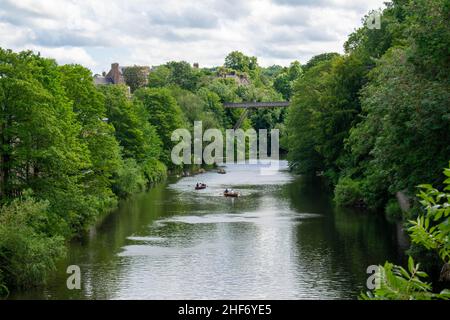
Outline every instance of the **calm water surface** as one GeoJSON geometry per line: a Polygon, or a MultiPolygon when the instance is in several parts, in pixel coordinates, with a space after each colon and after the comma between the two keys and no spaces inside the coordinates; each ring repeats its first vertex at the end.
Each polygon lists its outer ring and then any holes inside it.
{"type": "Polygon", "coordinates": [[[383,263],[387,259],[396,262],[402,259],[402,237],[398,227],[377,215],[334,208],[329,193],[319,179],[308,179],[293,175],[287,171],[287,162],[280,161],[281,170],[274,175],[260,175],[259,166],[240,164],[228,166],[226,175],[210,172],[192,177],[172,180],[121,204],[120,208],[108,217],[101,226],[80,241],[75,241],[70,245],[68,257],[59,264],[58,272],[52,276],[46,288],[13,294],[10,298],[53,299],[354,299],[365,288],[367,265],[383,263]],[[79,265],[82,273],[82,290],[67,290],[65,269],[72,264],[79,265]],[[225,198],[221,195],[226,186],[241,191],[242,197],[235,199],[225,198]],[[194,191],[196,181],[207,183],[208,189],[194,191]]]}

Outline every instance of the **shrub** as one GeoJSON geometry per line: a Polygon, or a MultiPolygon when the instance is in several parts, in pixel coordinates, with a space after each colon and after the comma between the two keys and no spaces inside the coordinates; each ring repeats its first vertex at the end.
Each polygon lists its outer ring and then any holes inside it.
{"type": "Polygon", "coordinates": [[[119,197],[124,198],[134,193],[140,192],[144,190],[146,185],[145,177],[141,169],[134,159],[130,158],[124,160],[123,166],[119,169],[114,180],[113,190],[119,197]]]}
{"type": "Polygon", "coordinates": [[[335,200],[338,206],[363,206],[364,204],[363,195],[361,189],[360,183],[348,177],[342,177],[339,181],[335,188],[335,200]]]}
{"type": "Polygon", "coordinates": [[[378,286],[374,293],[370,292],[361,294],[360,298],[364,300],[421,300],[444,299],[450,299],[450,291],[444,290],[440,293],[433,293],[431,285],[423,280],[429,276],[427,274],[419,269],[419,264],[415,264],[413,258],[409,257],[407,270],[400,266],[393,265],[392,263],[386,262],[384,266],[380,266],[378,270],[378,274],[375,282],[378,286]]]}
{"type": "MultiPolygon", "coordinates": [[[[438,255],[443,266],[441,270],[440,281],[445,281],[448,289],[448,284],[450,280],[450,227],[450,168],[443,170],[446,177],[444,181],[445,186],[442,192],[428,184],[419,185],[420,191],[418,195],[420,202],[424,209],[424,213],[419,215],[415,221],[409,221],[411,226],[408,229],[412,243],[438,255]]],[[[423,282],[422,279],[428,277],[426,273],[419,270],[419,264],[415,264],[411,255],[408,262],[408,271],[399,266],[386,262],[384,266],[380,266],[378,274],[379,286],[373,291],[359,296],[364,299],[375,299],[379,300],[386,299],[450,299],[450,290],[445,289],[438,293],[433,293],[431,284],[423,282]]]]}
{"type": "Polygon", "coordinates": [[[149,185],[159,182],[163,180],[167,177],[167,167],[161,162],[155,159],[149,159],[142,165],[142,169],[146,179],[149,185]]]}
{"type": "Polygon", "coordinates": [[[24,288],[44,283],[48,273],[56,269],[55,264],[57,260],[63,256],[65,248],[63,237],[46,233],[50,214],[48,210],[50,204],[46,201],[37,201],[30,197],[16,199],[9,204],[2,207],[0,211],[0,292],[7,293],[7,287],[19,287],[24,288]]]}

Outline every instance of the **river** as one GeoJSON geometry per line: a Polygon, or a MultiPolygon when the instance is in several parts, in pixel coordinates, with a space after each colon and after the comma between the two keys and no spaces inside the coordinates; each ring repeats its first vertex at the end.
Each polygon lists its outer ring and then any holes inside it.
{"type": "Polygon", "coordinates": [[[280,171],[273,175],[261,175],[258,165],[235,164],[227,166],[225,175],[210,172],[180,179],[171,179],[146,192],[121,203],[119,209],[107,217],[103,223],[80,240],[71,241],[67,258],[58,265],[58,272],[52,275],[45,287],[12,294],[11,299],[288,299],[355,299],[365,288],[367,276],[366,269],[369,265],[382,263],[386,260],[401,262],[403,249],[401,232],[396,224],[388,222],[382,215],[334,207],[330,193],[319,178],[310,179],[288,173],[286,161],[280,161],[280,171]],[[81,290],[68,290],[66,286],[66,268],[70,265],[79,265],[81,272],[81,290]],[[223,197],[222,193],[226,186],[241,191],[242,197],[235,199],[223,197]],[[207,190],[194,191],[196,181],[207,183],[207,190]]]}

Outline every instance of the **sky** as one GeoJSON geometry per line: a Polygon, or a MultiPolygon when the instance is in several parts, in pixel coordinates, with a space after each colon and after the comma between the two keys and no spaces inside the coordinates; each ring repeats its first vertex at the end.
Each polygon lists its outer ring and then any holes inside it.
{"type": "Polygon", "coordinates": [[[8,0],[0,0],[0,47],[16,50],[32,50],[57,60],[61,64],[76,63],[86,66],[96,73],[109,70],[111,62],[117,62],[121,65],[159,65],[169,61],[183,60],[191,63],[198,62],[201,68],[222,65],[225,57],[231,51],[238,50],[248,55],[256,56],[260,65],[265,66],[276,64],[286,66],[295,59],[304,64],[314,55],[326,52],[342,52],[344,43],[350,33],[362,24],[362,17],[371,10],[383,7],[383,0],[171,0],[8,0]]]}

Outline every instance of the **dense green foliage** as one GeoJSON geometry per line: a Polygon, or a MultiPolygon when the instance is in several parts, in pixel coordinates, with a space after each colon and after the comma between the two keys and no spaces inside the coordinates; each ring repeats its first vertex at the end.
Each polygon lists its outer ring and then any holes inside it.
{"type": "Polygon", "coordinates": [[[292,93],[293,87],[296,80],[302,76],[303,71],[299,61],[293,61],[288,69],[287,67],[275,77],[274,82],[274,88],[283,95],[284,99],[290,100],[292,93]]]}
{"type": "Polygon", "coordinates": [[[23,287],[42,283],[53,268],[56,260],[65,252],[64,240],[84,231],[101,215],[115,207],[118,199],[144,189],[148,185],[164,178],[166,169],[160,161],[161,151],[161,141],[140,102],[129,99],[126,88],[111,86],[98,88],[94,86],[91,71],[77,65],[58,66],[53,60],[45,59],[30,52],[15,53],[11,51],[0,49],[0,197],[3,206],[0,212],[0,287],[4,290],[11,287],[23,287]]]}
{"type": "Polygon", "coordinates": [[[421,300],[450,299],[450,291],[444,290],[439,293],[433,293],[431,284],[423,281],[429,276],[425,272],[421,271],[419,264],[415,264],[413,259],[409,257],[408,269],[386,262],[384,266],[379,266],[378,276],[379,288],[375,289],[375,293],[369,292],[361,295],[361,299],[368,300],[421,300]]]}
{"type": "Polygon", "coordinates": [[[360,176],[366,185],[366,201],[369,206],[378,207],[384,202],[386,192],[391,194],[401,190],[407,190],[411,194],[415,185],[423,181],[435,182],[439,176],[440,168],[444,167],[450,154],[450,104],[450,93],[448,84],[429,80],[415,73],[412,65],[405,61],[405,52],[400,49],[393,49],[386,53],[381,60],[379,65],[371,73],[371,82],[361,93],[364,116],[362,121],[351,130],[348,144],[356,169],[354,175],[360,176]]]}
{"type": "Polygon", "coordinates": [[[121,154],[119,145],[114,135],[115,130],[113,125],[103,120],[106,116],[105,98],[97,89],[94,85],[89,70],[77,65],[66,65],[60,67],[62,83],[64,87],[67,98],[72,101],[72,107],[78,121],[81,125],[81,129],[79,133],[79,138],[82,143],[87,146],[90,162],[90,166],[86,168],[80,182],[84,185],[85,192],[91,199],[90,204],[95,211],[91,214],[95,216],[97,212],[103,212],[115,206],[115,202],[116,198],[111,188],[113,181],[113,176],[122,165],[121,154]]]}
{"type": "MultiPolygon", "coordinates": [[[[257,58],[235,50],[226,57],[223,66],[212,68],[193,67],[185,61],[173,61],[153,68],[146,79],[140,67],[125,68],[124,75],[127,86],[114,85],[94,86],[90,70],[78,65],[58,66],[55,61],[43,58],[29,51],[17,53],[0,48],[0,240],[0,294],[7,292],[8,288],[25,287],[42,283],[64,252],[64,241],[86,230],[100,216],[115,207],[119,199],[141,191],[166,177],[167,171],[178,173],[191,168],[173,165],[169,155],[176,142],[171,141],[172,132],[179,128],[193,129],[194,121],[203,121],[203,130],[210,128],[229,129],[237,123],[243,111],[239,109],[224,109],[223,102],[291,100],[289,110],[274,108],[251,110],[241,128],[281,129],[281,147],[289,150],[288,159],[292,170],[305,175],[324,175],[335,188],[335,199],[338,205],[383,209],[392,217],[402,215],[394,195],[399,192],[412,196],[417,185],[425,181],[437,186],[425,185],[420,195],[424,209],[409,228],[413,244],[438,255],[445,266],[449,263],[448,239],[449,187],[440,193],[440,170],[448,163],[450,152],[450,7],[447,0],[393,0],[381,13],[381,29],[360,28],[351,34],[344,46],[345,54],[326,53],[315,56],[303,66],[296,60],[289,67],[273,66],[266,68],[259,66],[257,58]]],[[[373,293],[373,298],[409,298],[422,299],[446,297],[432,292],[431,286],[423,281],[426,275],[411,259],[407,270],[387,262],[382,269],[382,287],[373,293]]]]}
{"type": "MultiPolygon", "coordinates": [[[[238,52],[231,53],[225,60],[225,66],[214,69],[193,68],[186,62],[171,62],[153,69],[146,80],[144,70],[139,66],[124,68],[125,85],[95,85],[90,70],[78,65],[58,66],[54,61],[29,52],[15,53],[9,50],[0,49],[0,196],[2,206],[0,213],[0,294],[6,293],[9,288],[26,287],[43,283],[48,273],[54,270],[55,263],[65,252],[65,241],[89,228],[100,216],[114,208],[119,200],[140,191],[165,178],[168,169],[174,172],[190,169],[185,166],[175,166],[170,159],[171,150],[175,143],[171,139],[172,132],[179,128],[193,129],[194,121],[203,121],[203,130],[210,128],[224,129],[233,127],[241,115],[242,110],[225,110],[222,102],[281,100],[281,94],[272,86],[275,75],[265,72],[257,63],[257,59],[238,52]]],[[[283,119],[284,113],[279,110],[263,110],[255,112],[241,125],[245,128],[275,128],[283,119]]],[[[301,71],[300,63],[296,63],[286,71],[298,76],[301,71]]]]}
{"type": "Polygon", "coordinates": [[[381,14],[381,29],[368,29],[365,25],[351,34],[345,45],[346,55],[324,54],[315,57],[303,67],[304,72],[294,85],[292,103],[286,123],[290,165],[295,171],[306,174],[323,173],[336,188],[336,201],[341,205],[363,205],[375,209],[382,209],[395,193],[401,191],[412,196],[415,186],[424,181],[436,182],[450,155],[450,103],[449,60],[450,28],[448,22],[449,10],[448,1],[392,1],[381,14]]]}
{"type": "Polygon", "coordinates": [[[183,117],[182,112],[175,99],[173,98],[168,89],[161,89],[141,88],[135,92],[136,100],[140,102],[145,109],[148,122],[152,125],[157,128],[160,137],[162,141],[163,149],[161,157],[164,162],[168,164],[171,163],[170,158],[170,153],[175,143],[171,141],[171,136],[173,131],[179,128],[183,128],[183,117]]]}
{"type": "Polygon", "coordinates": [[[256,57],[249,57],[238,51],[234,51],[227,55],[225,59],[224,67],[225,67],[233,70],[250,73],[249,72],[257,70],[258,66],[256,57]]]}
{"type": "Polygon", "coordinates": [[[130,66],[132,67],[128,67],[123,70],[123,75],[125,82],[129,87],[131,92],[133,92],[137,89],[143,86],[147,83],[147,80],[145,70],[143,70],[143,67],[137,66],[130,66]]]}
{"type": "MultiPolygon", "coordinates": [[[[21,287],[31,283],[38,284],[44,282],[47,274],[55,269],[55,260],[63,254],[64,250],[64,237],[56,235],[52,227],[51,222],[58,218],[51,214],[49,201],[36,201],[28,195],[24,195],[23,197],[16,199],[9,204],[3,207],[0,212],[0,283],[15,287],[21,287]]],[[[7,291],[7,287],[3,284],[2,288],[7,291]]],[[[0,294],[2,290],[0,287],[0,294]]]]}
{"type": "MultiPolygon", "coordinates": [[[[410,227],[408,229],[412,242],[420,246],[429,251],[433,251],[438,254],[440,261],[443,265],[440,277],[440,281],[450,281],[450,172],[450,168],[446,168],[444,172],[446,179],[444,182],[445,187],[442,192],[428,184],[424,185],[420,185],[420,193],[418,194],[423,210],[416,219],[409,222],[410,227]]],[[[433,293],[431,284],[423,281],[429,276],[419,269],[419,264],[415,264],[413,258],[409,256],[408,267],[408,271],[399,266],[386,262],[384,266],[380,266],[377,282],[377,288],[372,292],[366,294],[362,294],[362,298],[367,299],[394,299],[403,300],[446,299],[450,299],[450,290],[445,289],[438,293],[433,293]]]]}

